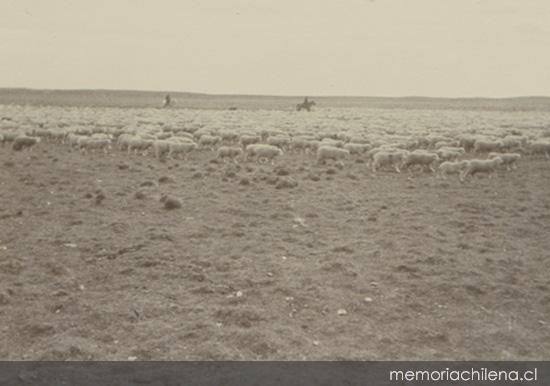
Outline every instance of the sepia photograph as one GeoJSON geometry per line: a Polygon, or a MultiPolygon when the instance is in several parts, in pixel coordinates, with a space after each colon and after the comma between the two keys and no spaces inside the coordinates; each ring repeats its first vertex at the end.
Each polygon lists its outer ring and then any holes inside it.
{"type": "MultiPolygon", "coordinates": [[[[318,361],[550,361],[550,2],[546,0],[224,0],[0,0],[0,361],[105,361],[130,362],[169,361],[313,362],[318,361]]],[[[41,381],[36,369],[16,375],[28,384],[41,381]]]]}

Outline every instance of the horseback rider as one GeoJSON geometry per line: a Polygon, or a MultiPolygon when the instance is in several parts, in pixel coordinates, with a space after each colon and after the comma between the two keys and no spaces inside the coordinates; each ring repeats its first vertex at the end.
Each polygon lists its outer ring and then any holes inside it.
{"type": "Polygon", "coordinates": [[[169,107],[171,104],[171,99],[170,94],[168,94],[165,96],[164,103],[163,107],[169,107]]]}

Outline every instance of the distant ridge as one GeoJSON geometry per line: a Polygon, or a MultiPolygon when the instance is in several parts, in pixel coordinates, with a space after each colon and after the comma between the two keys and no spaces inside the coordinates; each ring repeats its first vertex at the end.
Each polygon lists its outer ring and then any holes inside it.
{"type": "MultiPolygon", "coordinates": [[[[166,91],[91,89],[43,89],[21,88],[0,88],[0,104],[32,105],[39,106],[97,107],[142,108],[161,108],[165,94],[170,94],[176,108],[211,109],[226,109],[230,107],[241,109],[272,109],[293,110],[296,104],[302,100],[303,96],[247,95],[211,94],[192,92],[166,91]]],[[[318,102],[318,108],[338,108],[353,107],[376,108],[433,109],[532,111],[550,111],[550,96],[526,96],[499,98],[473,97],[460,98],[416,96],[396,97],[352,96],[323,96],[307,95],[318,102]]]]}

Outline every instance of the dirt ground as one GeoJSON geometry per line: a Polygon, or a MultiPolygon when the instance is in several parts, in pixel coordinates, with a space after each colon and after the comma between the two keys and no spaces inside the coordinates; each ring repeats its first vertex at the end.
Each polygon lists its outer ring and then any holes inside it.
{"type": "Polygon", "coordinates": [[[524,160],[517,170],[461,183],[455,178],[444,180],[427,173],[399,174],[384,171],[374,176],[361,161],[348,163],[345,168],[313,165],[313,158],[286,153],[276,166],[249,163],[238,166],[213,162],[214,153],[197,153],[187,161],[161,163],[150,157],[128,156],[122,153],[81,155],[61,145],[41,143],[31,152],[16,152],[0,147],[0,360],[541,360],[550,358],[550,161],[542,158],[524,160]],[[159,200],[164,192],[182,200],[182,208],[167,211],[159,200]],[[290,178],[299,184],[293,188],[280,181],[290,178]]]}

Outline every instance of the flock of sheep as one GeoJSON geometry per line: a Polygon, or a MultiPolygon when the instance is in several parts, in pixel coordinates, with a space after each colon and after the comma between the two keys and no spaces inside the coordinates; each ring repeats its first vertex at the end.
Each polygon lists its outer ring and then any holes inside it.
{"type": "Polygon", "coordinates": [[[381,171],[421,170],[446,176],[456,174],[461,179],[480,173],[491,173],[500,168],[516,168],[519,161],[526,156],[539,156],[550,157],[550,126],[543,121],[549,117],[537,117],[536,122],[521,122],[517,114],[502,118],[487,113],[483,117],[460,111],[465,116],[458,120],[457,112],[437,112],[448,117],[442,127],[435,126],[443,120],[423,112],[400,112],[416,118],[418,127],[403,127],[405,122],[393,116],[394,111],[364,111],[338,109],[303,115],[287,112],[265,111],[233,112],[222,111],[174,110],[70,109],[3,106],[0,110],[0,141],[5,148],[8,143],[14,151],[31,148],[42,141],[62,143],[83,153],[121,151],[131,155],[153,155],[158,159],[186,159],[199,151],[213,151],[220,160],[238,162],[273,162],[285,153],[305,154],[318,164],[324,164],[328,161],[344,164],[356,158],[362,158],[374,173],[381,171]]]}

